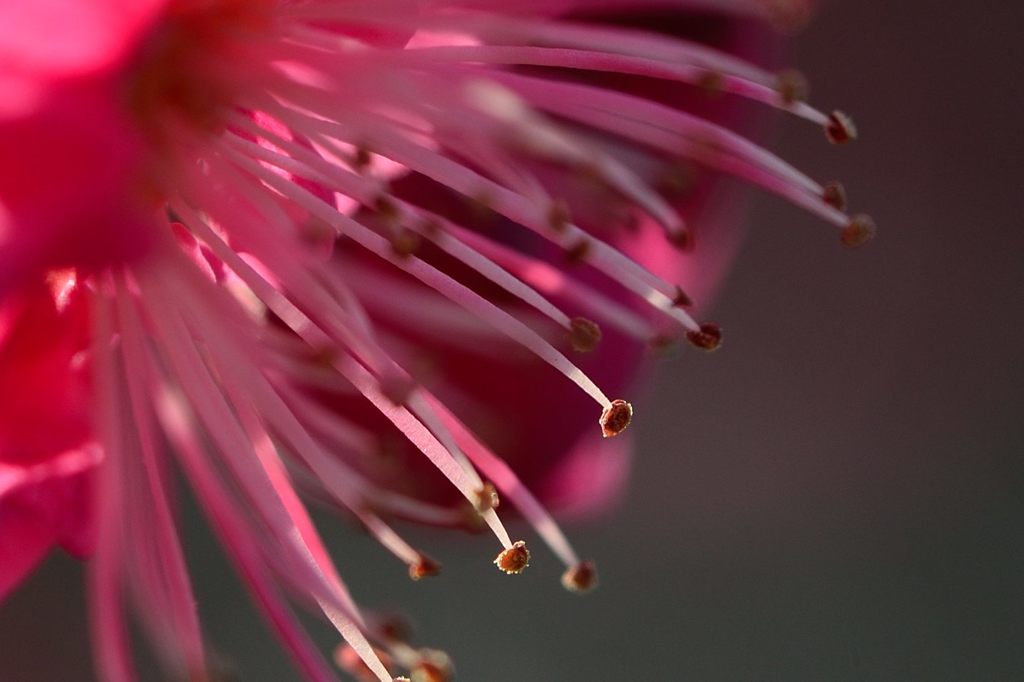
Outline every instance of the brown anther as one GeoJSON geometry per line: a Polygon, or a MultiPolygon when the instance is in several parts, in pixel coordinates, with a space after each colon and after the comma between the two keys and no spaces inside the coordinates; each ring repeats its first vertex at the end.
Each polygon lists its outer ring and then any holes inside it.
{"type": "Polygon", "coordinates": [[[329,224],[322,220],[313,218],[303,222],[300,226],[299,233],[300,237],[305,243],[313,245],[319,245],[325,243],[331,243],[336,236],[336,232],[329,224]]]}
{"type": "Polygon", "coordinates": [[[372,159],[370,151],[364,147],[359,146],[356,150],[352,162],[355,170],[360,171],[367,169],[370,166],[372,159]]]}
{"type": "Polygon", "coordinates": [[[690,230],[684,228],[673,232],[668,233],[667,237],[670,243],[678,250],[684,252],[691,252],[695,247],[695,240],[693,234],[690,230]]]}
{"type": "Polygon", "coordinates": [[[714,96],[721,95],[724,89],[724,77],[720,72],[714,71],[706,71],[697,79],[697,84],[707,95],[714,96]]]}
{"type": "Polygon", "coordinates": [[[493,563],[503,572],[509,575],[517,575],[523,572],[529,565],[530,557],[530,553],[526,546],[525,542],[520,540],[515,542],[510,548],[504,550],[498,554],[493,563]]]}
{"type": "Polygon", "coordinates": [[[557,233],[564,232],[568,227],[571,221],[571,212],[568,203],[563,200],[559,199],[552,202],[548,209],[546,218],[549,228],[557,233]]]}
{"type": "Polygon", "coordinates": [[[401,259],[406,259],[416,254],[422,245],[422,239],[421,235],[407,228],[402,228],[395,231],[392,235],[390,241],[392,252],[401,259]]]}
{"type": "Polygon", "coordinates": [[[578,264],[584,261],[590,253],[591,248],[591,244],[589,240],[585,238],[581,238],[575,243],[566,249],[565,254],[566,260],[571,264],[578,264]]]}
{"type": "Polygon", "coordinates": [[[390,614],[380,621],[379,628],[384,637],[389,640],[401,642],[407,642],[412,635],[412,626],[405,617],[397,614],[390,614]]]}
{"type": "Polygon", "coordinates": [[[863,214],[859,214],[851,218],[849,223],[841,230],[841,243],[848,248],[856,248],[861,246],[873,239],[877,231],[877,227],[871,217],[863,214]]]}
{"type": "Polygon", "coordinates": [[[836,110],[831,113],[825,127],[825,132],[828,140],[834,144],[841,145],[852,141],[857,138],[857,130],[855,125],[851,118],[843,112],[836,110]]]}
{"type": "Polygon", "coordinates": [[[659,192],[671,198],[679,198],[685,195],[693,189],[697,179],[697,174],[694,166],[681,162],[671,164],[657,177],[656,186],[659,192]]]}
{"type": "Polygon", "coordinates": [[[385,194],[381,194],[374,199],[373,206],[374,210],[379,213],[382,218],[389,221],[396,220],[399,216],[399,211],[398,206],[390,195],[385,194]]]}
{"type": "Polygon", "coordinates": [[[841,211],[845,211],[847,207],[847,199],[845,189],[841,183],[833,181],[825,185],[823,193],[823,200],[828,204],[841,211]]]}
{"type": "Polygon", "coordinates": [[[611,402],[609,406],[604,409],[599,420],[603,437],[607,438],[616,436],[622,433],[628,426],[632,420],[633,410],[631,404],[624,400],[616,399],[611,402]]]}
{"type": "Polygon", "coordinates": [[[380,387],[381,393],[390,401],[397,406],[401,406],[405,405],[413,392],[416,388],[416,384],[410,379],[399,377],[389,377],[381,380],[380,387]]]}
{"type": "Polygon", "coordinates": [[[499,507],[500,505],[500,499],[497,491],[494,485],[489,482],[484,482],[483,486],[475,491],[474,508],[481,514],[499,507]]]}
{"type": "Polygon", "coordinates": [[[495,217],[493,209],[494,201],[488,190],[484,190],[479,193],[471,197],[467,198],[467,208],[472,215],[472,219],[479,222],[492,221],[495,217]]]}
{"type": "Polygon", "coordinates": [[[430,557],[420,552],[418,562],[409,565],[409,572],[410,578],[414,581],[419,581],[425,578],[439,575],[441,570],[441,565],[430,557]]]}
{"type": "Polygon", "coordinates": [[[687,338],[694,346],[710,352],[716,350],[720,347],[722,340],[722,332],[720,326],[711,322],[700,325],[699,330],[687,332],[687,338]]]}
{"type": "Polygon", "coordinates": [[[434,218],[427,218],[423,223],[420,229],[421,234],[429,238],[435,237],[443,232],[443,226],[441,222],[434,218]]]}
{"type": "MultiPolygon", "coordinates": [[[[355,650],[347,644],[342,644],[335,648],[333,656],[336,665],[360,682],[377,682],[379,678],[366,664],[355,650]]],[[[393,664],[391,656],[380,648],[374,647],[374,652],[386,668],[390,668],[393,664]]]]}
{"type": "Polygon", "coordinates": [[[578,593],[585,593],[590,591],[596,587],[598,583],[598,578],[595,564],[590,561],[585,561],[568,568],[562,575],[561,580],[563,587],[571,592],[578,593]]]}
{"type": "Polygon", "coordinates": [[[580,317],[571,318],[570,325],[570,329],[569,340],[572,347],[576,352],[587,353],[592,352],[598,345],[602,338],[602,333],[600,327],[594,322],[588,319],[580,317]]]}
{"type": "Polygon", "coordinates": [[[448,682],[454,677],[454,668],[450,658],[445,652],[434,649],[421,649],[419,652],[420,660],[411,671],[411,682],[448,682]]]}
{"type": "Polygon", "coordinates": [[[808,83],[806,78],[801,72],[791,69],[787,69],[777,74],[776,87],[779,94],[783,102],[788,105],[792,105],[807,100],[809,91],[808,83]]]}
{"type": "Polygon", "coordinates": [[[411,682],[446,682],[451,678],[437,667],[430,663],[421,663],[411,671],[411,682]]]}
{"type": "Polygon", "coordinates": [[[693,305],[693,301],[689,295],[678,285],[676,287],[676,293],[672,300],[672,305],[678,307],[689,307],[693,305]]]}

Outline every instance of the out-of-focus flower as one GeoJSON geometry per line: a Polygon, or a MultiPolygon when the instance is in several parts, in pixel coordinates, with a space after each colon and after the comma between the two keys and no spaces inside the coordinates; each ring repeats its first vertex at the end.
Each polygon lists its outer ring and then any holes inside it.
{"type": "Polygon", "coordinates": [[[795,0],[523,0],[38,0],[0,8],[0,383],[6,391],[0,425],[0,597],[55,543],[88,553],[96,659],[104,680],[135,680],[125,614],[131,603],[163,663],[182,678],[209,680],[210,670],[173,514],[173,470],[180,467],[249,589],[309,680],[335,679],[330,668],[308,642],[284,594],[324,613],[348,644],[336,661],[367,679],[393,680],[389,667],[409,671],[414,680],[445,680],[452,666],[442,652],[413,649],[389,626],[363,614],[348,594],[295,491],[298,487],[348,510],[420,580],[439,567],[395,532],[389,520],[490,528],[501,545],[496,567],[514,575],[530,564],[525,542],[510,539],[496,512],[500,495],[512,503],[566,566],[563,582],[570,591],[587,591],[597,582],[594,564],[581,560],[538,499],[589,511],[611,499],[625,477],[628,446],[619,436],[633,417],[630,403],[607,396],[625,389],[649,347],[682,339],[706,351],[718,348],[721,330],[691,317],[693,300],[707,300],[725,269],[739,235],[732,205],[723,207],[716,176],[730,175],[779,195],[837,227],[845,245],[860,245],[873,231],[869,218],[846,216],[839,185],[821,185],[722,124],[743,127],[734,104],[744,98],[780,108],[822,126],[833,143],[855,136],[849,118],[809,107],[796,74],[774,74],[754,64],[773,44],[768,25],[795,26],[805,18],[806,4],[795,0]]]}

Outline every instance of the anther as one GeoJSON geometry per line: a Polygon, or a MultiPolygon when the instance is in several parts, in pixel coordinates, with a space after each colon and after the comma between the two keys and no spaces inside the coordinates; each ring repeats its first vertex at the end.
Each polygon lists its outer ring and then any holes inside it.
{"type": "Polygon", "coordinates": [[[657,179],[656,186],[661,193],[671,198],[681,198],[693,190],[697,180],[697,174],[694,166],[681,162],[676,162],[667,166],[657,179]]]}
{"type": "Polygon", "coordinates": [[[398,218],[399,214],[398,206],[390,196],[385,194],[381,194],[374,199],[373,207],[381,216],[384,220],[392,221],[398,218]]]}
{"type": "Polygon", "coordinates": [[[857,138],[857,130],[855,125],[851,118],[843,112],[836,110],[831,113],[825,126],[825,132],[828,140],[834,144],[841,145],[852,141],[857,138]]]}
{"type": "Polygon", "coordinates": [[[877,227],[871,217],[863,214],[859,214],[851,218],[849,223],[841,230],[841,243],[848,248],[856,248],[861,246],[873,239],[877,231],[877,227]]]}
{"type": "Polygon", "coordinates": [[[678,250],[684,252],[689,252],[693,250],[695,246],[695,241],[692,232],[684,228],[667,234],[668,241],[678,250]]]}
{"type": "Polygon", "coordinates": [[[559,199],[552,202],[548,210],[546,218],[549,228],[557,233],[564,232],[571,222],[571,214],[569,206],[564,200],[559,199]]]}
{"type": "Polygon", "coordinates": [[[400,228],[393,233],[390,240],[391,249],[395,255],[401,259],[406,259],[416,254],[422,245],[422,238],[418,233],[406,228],[400,228]]]}
{"type": "Polygon", "coordinates": [[[366,169],[370,166],[372,159],[371,154],[367,148],[359,146],[356,150],[352,163],[355,170],[362,171],[366,169]]]}
{"type": "Polygon", "coordinates": [[[409,564],[409,572],[410,578],[414,581],[419,581],[424,578],[439,575],[441,568],[440,564],[425,554],[420,553],[418,561],[414,564],[409,564]]]}
{"type": "Polygon", "coordinates": [[[392,613],[387,615],[380,620],[379,627],[380,631],[383,637],[387,640],[399,642],[406,642],[412,637],[412,626],[404,616],[392,613]]]}
{"type": "Polygon", "coordinates": [[[494,563],[501,571],[509,575],[517,575],[521,573],[529,566],[530,556],[530,552],[526,547],[525,542],[520,540],[515,542],[510,548],[504,550],[495,557],[494,563]]]}
{"type": "Polygon", "coordinates": [[[442,651],[434,649],[421,649],[418,653],[420,657],[419,661],[411,671],[411,682],[447,682],[454,677],[454,667],[448,654],[442,651]]]}
{"type": "Polygon", "coordinates": [[[722,74],[716,71],[706,71],[698,77],[697,84],[708,96],[716,96],[721,95],[724,89],[724,78],[722,74]]]}
{"type": "Polygon", "coordinates": [[[676,307],[689,307],[693,305],[693,301],[689,295],[678,285],[676,287],[676,292],[672,300],[672,305],[676,307]]]}
{"type": "Polygon", "coordinates": [[[570,322],[570,330],[569,339],[572,347],[576,352],[587,353],[592,352],[598,345],[602,338],[602,333],[600,327],[594,322],[588,319],[580,317],[575,317],[570,322]]]}
{"type": "Polygon", "coordinates": [[[590,561],[584,561],[568,568],[562,575],[561,580],[563,587],[571,592],[582,594],[590,591],[596,587],[598,583],[598,578],[595,564],[590,561]]]}
{"type": "Polygon", "coordinates": [[[578,264],[584,261],[589,254],[591,249],[591,242],[585,238],[582,238],[566,249],[565,254],[566,260],[571,264],[578,264]]]}
{"type": "Polygon", "coordinates": [[[611,402],[603,411],[599,421],[602,431],[603,437],[607,438],[616,436],[622,433],[628,426],[632,420],[633,410],[631,404],[624,400],[616,399],[611,402]]]}
{"type": "Polygon", "coordinates": [[[406,405],[413,392],[416,388],[416,384],[411,380],[399,377],[383,378],[380,383],[380,389],[382,394],[390,401],[397,406],[401,406],[406,405]]]}
{"type": "Polygon", "coordinates": [[[825,185],[823,193],[823,198],[826,203],[841,211],[845,211],[847,206],[847,199],[845,189],[841,183],[837,182],[831,182],[825,185]]]}
{"type": "Polygon", "coordinates": [[[497,491],[494,485],[489,482],[485,482],[482,487],[475,491],[474,508],[481,514],[499,507],[500,505],[500,499],[497,491]]]}
{"type": "Polygon", "coordinates": [[[776,88],[783,102],[788,105],[792,105],[807,100],[809,92],[809,86],[806,78],[800,71],[789,69],[776,74],[776,88]]]}
{"type": "MultiPolygon", "coordinates": [[[[347,644],[341,644],[335,650],[333,656],[336,665],[360,682],[376,682],[379,678],[366,664],[352,647],[347,644]]],[[[386,668],[390,668],[394,664],[391,656],[380,648],[374,647],[374,652],[386,668]]],[[[398,677],[396,681],[405,680],[405,682],[411,682],[408,678],[398,677]]]]}
{"type": "Polygon", "coordinates": [[[718,324],[711,323],[705,323],[700,326],[699,330],[687,332],[687,339],[695,346],[707,351],[714,351],[720,347],[722,340],[722,331],[718,324]]]}

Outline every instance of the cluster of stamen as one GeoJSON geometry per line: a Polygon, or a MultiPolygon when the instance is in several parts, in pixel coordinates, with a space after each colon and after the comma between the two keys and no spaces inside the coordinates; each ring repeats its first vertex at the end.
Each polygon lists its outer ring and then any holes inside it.
{"type": "MultiPolygon", "coordinates": [[[[233,557],[257,583],[268,573],[245,548],[263,541],[297,582],[313,580],[315,600],[351,645],[338,662],[362,680],[444,682],[454,675],[446,654],[413,649],[392,634],[367,628],[289,487],[293,473],[319,483],[325,496],[353,513],[416,581],[439,574],[440,564],[411,546],[388,523],[397,516],[438,526],[473,524],[491,529],[503,548],[492,563],[506,575],[520,575],[531,563],[525,541],[512,542],[498,515],[499,493],[522,514],[566,567],[560,581],[568,591],[584,594],[598,585],[595,564],[581,560],[550,516],[505,462],[435,396],[427,377],[413,376],[378,339],[377,312],[419,332],[434,323],[429,301],[486,341],[503,336],[549,365],[599,405],[602,437],[617,437],[632,423],[632,404],[608,396],[575,363],[573,353],[602,353],[603,327],[652,346],[682,341],[709,352],[721,347],[721,327],[691,317],[692,297],[605,241],[605,231],[589,228],[562,185],[589,182],[608,203],[608,232],[628,240],[643,221],[660,227],[666,246],[700,256],[700,246],[676,208],[693,182],[693,164],[733,176],[785,198],[838,228],[842,245],[856,248],[874,237],[875,225],[867,215],[848,216],[846,192],[838,182],[820,184],[754,143],[697,116],[583,80],[545,78],[548,69],[622,73],[683,83],[718,96],[746,96],[815,122],[835,145],[856,139],[856,126],[843,112],[822,113],[806,104],[807,82],[795,70],[772,74],[693,42],[592,25],[490,12],[404,12],[404,4],[388,0],[368,19],[361,3],[222,0],[192,3],[181,0],[140,50],[128,82],[128,105],[157,148],[188,147],[178,185],[167,188],[168,211],[191,240],[182,250],[201,266],[169,256],[157,269],[112,278],[100,305],[119,330],[97,335],[96,354],[109,359],[99,381],[111,395],[161,395],[151,420],[175,446],[217,525],[244,536],[233,557]],[[392,464],[382,439],[318,399],[319,393],[366,400],[406,440],[414,444],[461,495],[459,508],[434,505],[381,484],[365,463],[392,464]],[[363,29],[472,37],[466,44],[395,47],[371,45],[343,28],[347,19],[363,29]],[[445,189],[440,215],[403,193],[394,175],[420,176],[445,189]],[[596,137],[645,153],[657,169],[648,177],[627,165],[596,137]],[[560,257],[548,258],[511,234],[496,235],[481,225],[504,225],[557,247],[560,257]],[[252,521],[218,500],[236,493],[256,506],[252,521]],[[381,276],[353,253],[366,253],[404,276],[381,276]],[[608,296],[592,283],[595,272],[622,290],[608,296]],[[472,286],[449,274],[452,262],[484,286],[472,286]],[[344,267],[320,252],[345,244],[344,267]],[[210,451],[224,462],[203,468],[210,451]],[[558,333],[540,333],[536,317],[558,333]],[[393,664],[411,675],[392,679],[393,664]],[[232,308],[224,289],[244,304],[232,308]]],[[[791,28],[807,19],[804,0],[748,0],[735,6],[791,28]]],[[[297,641],[286,604],[266,598],[285,641],[297,641]]],[[[187,618],[179,618],[184,640],[199,639],[187,618]]],[[[277,594],[265,581],[253,586],[259,595],[277,594]]],[[[456,330],[446,342],[471,343],[456,330]]],[[[117,426],[124,415],[106,415],[117,426]]]]}

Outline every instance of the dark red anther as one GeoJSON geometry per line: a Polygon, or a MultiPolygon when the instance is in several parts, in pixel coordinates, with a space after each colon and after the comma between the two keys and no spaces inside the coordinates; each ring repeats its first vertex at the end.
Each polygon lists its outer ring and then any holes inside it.
{"type": "Polygon", "coordinates": [[[530,552],[526,547],[525,542],[520,540],[515,542],[511,547],[500,552],[494,560],[494,564],[503,572],[509,575],[516,575],[521,573],[529,566],[530,556],[530,552]]]}
{"type": "Polygon", "coordinates": [[[806,78],[800,71],[790,69],[780,72],[777,76],[777,80],[776,87],[784,103],[788,105],[791,105],[808,100],[809,86],[806,78]]]}
{"type": "Polygon", "coordinates": [[[841,211],[845,211],[847,207],[847,199],[845,189],[841,183],[837,182],[831,182],[825,185],[823,193],[823,200],[828,204],[841,211]]]}
{"type": "Polygon", "coordinates": [[[693,305],[693,301],[689,295],[678,285],[676,287],[676,293],[672,300],[672,305],[678,307],[689,307],[693,305]]]}
{"type": "Polygon", "coordinates": [[[409,572],[410,578],[414,581],[418,581],[424,578],[439,575],[441,568],[440,564],[425,554],[420,553],[418,561],[414,564],[409,564],[409,572]]]}
{"type": "Polygon", "coordinates": [[[668,233],[667,237],[670,243],[678,250],[684,252],[691,252],[695,247],[695,240],[693,234],[690,230],[684,228],[676,231],[668,233]]]}
{"type": "Polygon", "coordinates": [[[851,218],[849,223],[841,230],[841,243],[848,248],[857,248],[872,240],[877,232],[877,228],[872,218],[864,214],[860,214],[851,218]]]}
{"type": "Polygon", "coordinates": [[[570,322],[570,329],[569,340],[572,347],[576,352],[587,353],[592,352],[598,345],[602,338],[602,333],[600,327],[594,322],[588,319],[580,317],[575,317],[570,322]]]}
{"type": "Polygon", "coordinates": [[[857,138],[857,130],[855,125],[851,118],[842,112],[837,110],[831,113],[825,127],[825,133],[830,142],[839,145],[845,144],[854,140],[857,138]]]}
{"type": "Polygon", "coordinates": [[[406,259],[412,256],[418,252],[422,244],[422,237],[417,233],[406,228],[400,228],[392,234],[390,241],[392,252],[401,259],[406,259]]]}
{"type": "Polygon", "coordinates": [[[721,95],[724,90],[724,77],[719,71],[707,71],[700,75],[697,81],[697,85],[708,95],[713,96],[721,95]]]}
{"type": "Polygon", "coordinates": [[[571,221],[571,213],[568,203],[560,199],[552,202],[548,210],[546,218],[547,218],[548,227],[556,233],[564,232],[568,227],[571,221]]]}
{"type": "Polygon", "coordinates": [[[603,437],[607,438],[616,436],[626,429],[632,420],[633,412],[631,404],[624,400],[616,399],[611,402],[603,411],[599,421],[602,431],[603,437]]]}
{"type": "Polygon", "coordinates": [[[598,578],[595,564],[590,561],[585,561],[568,568],[563,574],[561,578],[562,585],[569,591],[582,594],[592,590],[598,585],[598,578]]]}
{"type": "Polygon", "coordinates": [[[705,323],[700,326],[699,330],[695,331],[689,331],[686,336],[691,343],[699,348],[709,351],[714,351],[720,347],[722,340],[722,331],[718,324],[711,323],[705,323]]]}
{"type": "Polygon", "coordinates": [[[380,388],[381,392],[389,401],[398,406],[404,406],[416,388],[416,384],[410,379],[398,377],[383,378],[380,384],[380,388]]]}
{"type": "Polygon", "coordinates": [[[589,254],[591,249],[591,243],[587,238],[582,238],[566,249],[565,254],[566,260],[571,264],[577,264],[583,262],[589,254]]]}

